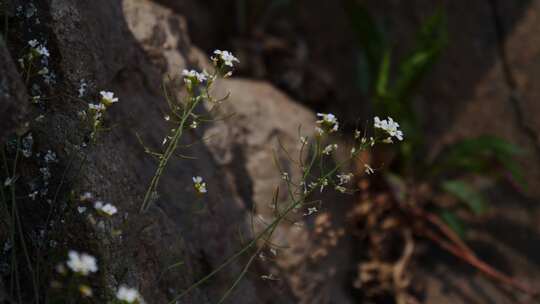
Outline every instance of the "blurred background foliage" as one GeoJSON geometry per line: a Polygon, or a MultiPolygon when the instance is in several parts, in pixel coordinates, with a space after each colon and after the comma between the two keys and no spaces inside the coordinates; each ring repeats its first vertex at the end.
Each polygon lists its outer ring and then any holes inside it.
{"type": "MultiPolygon", "coordinates": [[[[434,196],[443,192],[452,195],[466,208],[475,215],[481,215],[489,208],[488,203],[479,189],[469,182],[472,174],[491,179],[505,178],[508,173],[512,180],[524,187],[525,183],[521,169],[515,159],[525,152],[510,142],[498,137],[487,135],[459,141],[450,145],[433,157],[429,157],[429,148],[425,144],[423,129],[413,103],[422,81],[429,81],[429,72],[438,61],[448,44],[447,19],[444,10],[440,8],[424,21],[417,31],[413,47],[404,58],[398,60],[392,56],[394,45],[386,35],[386,31],[369,12],[365,6],[356,1],[346,0],[344,4],[349,16],[351,25],[361,49],[358,67],[358,84],[364,94],[373,102],[376,116],[384,117],[389,116],[399,122],[407,139],[400,143],[399,151],[388,166],[394,183],[416,182],[427,182],[434,190],[434,196]]],[[[446,208],[438,208],[440,215],[460,236],[464,235],[465,227],[454,210],[446,208]]]]}

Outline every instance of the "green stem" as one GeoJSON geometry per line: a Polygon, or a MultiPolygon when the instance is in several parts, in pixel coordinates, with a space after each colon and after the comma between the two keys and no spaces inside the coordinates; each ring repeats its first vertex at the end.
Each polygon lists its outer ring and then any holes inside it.
{"type": "MultiPolygon", "coordinates": [[[[28,249],[26,245],[24,233],[21,220],[19,215],[16,198],[15,183],[14,181],[10,186],[11,191],[12,211],[13,209],[14,218],[16,221],[17,227],[19,231],[20,239],[27,265],[31,275],[35,295],[35,303],[39,304],[39,292],[38,285],[36,281],[36,277],[32,265],[28,249]]],[[[18,138],[17,143],[17,148],[15,157],[12,171],[14,176],[17,171],[17,166],[19,158],[20,142],[18,138]]]]}
{"type": "Polygon", "coordinates": [[[183,131],[186,123],[191,114],[199,103],[201,99],[195,99],[191,106],[183,113],[182,118],[172,138],[167,147],[165,152],[161,158],[158,166],[149,186],[147,190],[142,204],[140,210],[141,213],[147,211],[151,204],[159,183],[161,177],[167,165],[170,158],[176,150],[180,139],[183,134],[183,131]]]}
{"type": "MultiPolygon", "coordinates": [[[[269,234],[268,239],[276,227],[292,210],[304,204],[305,200],[316,188],[315,187],[304,193],[304,189],[300,189],[300,195],[298,199],[291,198],[291,204],[262,231],[251,241],[239,251],[230,257],[223,263],[207,275],[192,285],[169,302],[169,304],[173,304],[174,303],[185,295],[205,282],[242,255],[255,245],[257,242],[267,234],[269,234]]],[[[367,143],[359,146],[358,151],[346,160],[338,164],[331,170],[322,176],[323,179],[332,176],[361,151],[368,147],[367,143]]],[[[303,179],[305,181],[316,162],[320,153],[320,141],[317,140],[315,148],[315,152],[308,167],[304,172],[303,179]]],[[[227,297],[247,271],[253,260],[255,253],[252,257],[240,275],[235,281],[230,289],[228,289],[224,296],[221,298],[220,303],[227,297]]]]}

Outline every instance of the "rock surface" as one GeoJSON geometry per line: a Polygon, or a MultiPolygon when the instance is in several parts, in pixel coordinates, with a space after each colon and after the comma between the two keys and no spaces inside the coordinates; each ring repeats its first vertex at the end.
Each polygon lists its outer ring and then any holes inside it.
{"type": "MultiPolygon", "coordinates": [[[[184,153],[197,156],[197,160],[175,159],[163,178],[159,188],[160,197],[148,213],[138,214],[139,206],[156,164],[144,151],[137,138],[137,133],[148,147],[159,149],[163,138],[171,127],[162,119],[166,105],[158,88],[167,75],[179,75],[183,68],[208,67],[208,59],[190,43],[183,18],[156,4],[143,0],[75,2],[62,0],[55,0],[48,3],[34,3],[38,9],[34,16],[21,21],[14,17],[13,25],[31,23],[23,37],[45,39],[50,52],[50,67],[58,75],[57,83],[49,86],[38,83],[50,96],[36,114],[45,116],[39,122],[30,126],[35,141],[34,154],[27,162],[41,162],[36,153],[49,150],[56,152],[59,162],[50,168],[53,178],[50,192],[56,193],[51,201],[55,224],[48,235],[60,244],[46,253],[55,256],[51,263],[61,262],[65,257],[65,249],[70,248],[91,253],[99,259],[100,278],[96,283],[98,302],[111,296],[121,283],[138,288],[149,303],[165,303],[218,265],[240,248],[239,231],[247,232],[246,219],[254,201],[268,201],[272,183],[280,178],[270,161],[277,138],[283,138],[285,145],[297,145],[296,126],[303,123],[313,129],[314,115],[267,84],[240,80],[230,80],[222,85],[233,92],[232,103],[240,119],[218,125],[216,139],[225,141],[228,151],[223,151],[203,142],[194,145],[184,153]],[[96,102],[99,90],[112,90],[121,100],[107,112],[106,124],[112,129],[101,133],[96,144],[88,142],[89,129],[81,120],[79,112],[87,108],[87,103],[96,102]],[[78,195],[89,190],[96,199],[107,201],[118,207],[119,213],[109,223],[86,213],[79,213],[76,207],[91,207],[77,199],[78,195]],[[210,187],[208,195],[200,198],[192,190],[191,176],[202,175],[210,187]],[[241,130],[243,135],[221,138],[220,129],[241,130]],[[45,28],[34,25],[37,18],[51,23],[45,28]],[[87,84],[85,93],[77,98],[82,81],[87,84]],[[181,267],[168,268],[181,262],[181,267]]],[[[232,283],[244,264],[241,260],[228,266],[208,284],[189,294],[179,303],[213,303],[232,283]]],[[[292,299],[285,289],[277,295],[266,290],[258,275],[249,275],[237,288],[232,296],[235,302],[248,303],[267,301],[278,303],[293,303],[292,299]]],[[[14,102],[29,103],[21,84],[16,82],[18,76],[13,63],[3,48],[2,77],[10,77],[9,85],[17,85],[16,96],[0,104],[10,106],[14,102]]],[[[204,129],[186,134],[183,144],[200,141],[206,131],[204,129]]],[[[16,33],[9,37],[16,42],[9,50],[14,54],[26,42],[16,33]]],[[[36,215],[40,224],[46,223],[47,207],[36,215]]],[[[37,230],[40,226],[25,219],[26,229],[37,230]]],[[[25,189],[28,176],[17,182],[25,189]]],[[[14,122],[21,121],[17,116],[6,116],[14,122]]],[[[14,3],[26,8],[32,3],[14,3]]]]}
{"type": "Polygon", "coordinates": [[[24,85],[23,81],[16,70],[15,62],[11,57],[3,39],[0,37],[0,58],[2,58],[0,62],[0,111],[3,115],[0,124],[0,142],[6,141],[6,136],[18,128],[23,126],[26,118],[27,120],[28,97],[24,89],[24,85]]]}

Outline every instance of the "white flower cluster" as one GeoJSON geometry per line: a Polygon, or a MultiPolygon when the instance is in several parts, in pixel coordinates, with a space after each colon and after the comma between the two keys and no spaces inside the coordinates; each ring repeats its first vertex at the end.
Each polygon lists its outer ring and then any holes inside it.
{"type": "MultiPolygon", "coordinates": [[[[48,69],[50,53],[46,46],[42,43],[35,39],[33,39],[27,42],[30,47],[30,52],[24,57],[19,59],[21,66],[26,69],[30,69],[32,66],[37,67],[34,59],[40,58],[41,65],[42,67],[37,71],[37,75],[41,76],[46,84],[50,85],[55,83],[56,79],[56,74],[48,69]]],[[[27,73],[32,73],[32,70],[27,70],[27,73]]],[[[39,87],[38,85],[37,90],[39,92],[39,87]]],[[[32,88],[34,91],[37,89],[32,88]]]]}
{"type": "Polygon", "coordinates": [[[94,273],[98,271],[97,262],[96,258],[88,254],[84,253],[80,253],[71,249],[68,254],[68,260],[66,264],[72,271],[81,275],[86,276],[90,273],[94,273]]]}
{"type": "Polygon", "coordinates": [[[323,135],[325,133],[330,133],[335,132],[337,131],[339,127],[339,123],[335,115],[330,113],[324,114],[326,113],[317,113],[317,118],[321,118],[315,122],[319,125],[316,128],[316,130],[319,135],[323,135]]]}
{"type": "Polygon", "coordinates": [[[113,92],[106,91],[102,91],[100,92],[101,98],[101,103],[107,107],[119,101],[119,99],[115,97],[113,92]]]}
{"type": "Polygon", "coordinates": [[[209,75],[208,75],[206,71],[200,72],[198,72],[194,70],[189,70],[185,69],[181,72],[184,77],[184,81],[188,84],[197,83],[202,83],[208,80],[209,75]]]}
{"type": "Polygon", "coordinates": [[[207,189],[206,184],[203,180],[203,178],[199,176],[195,176],[193,177],[192,178],[192,182],[193,180],[195,190],[200,194],[204,194],[207,193],[207,189]]]}
{"type": "Polygon", "coordinates": [[[238,62],[240,62],[238,58],[236,58],[230,51],[215,50],[213,54],[217,56],[212,56],[211,59],[214,63],[218,67],[222,65],[222,64],[232,68],[234,67],[234,62],[240,63],[238,62]]]}
{"type": "Polygon", "coordinates": [[[117,213],[118,212],[117,208],[113,205],[109,203],[105,203],[101,201],[96,201],[94,204],[94,209],[95,209],[102,214],[109,216],[111,216],[117,213]]]}
{"type": "Polygon", "coordinates": [[[318,212],[318,209],[315,207],[308,207],[308,210],[305,214],[304,212],[304,216],[308,216],[317,212],[318,212]]]}
{"type": "Polygon", "coordinates": [[[327,155],[329,155],[333,152],[337,150],[338,146],[337,144],[329,144],[323,149],[322,154],[327,155]]]}
{"type": "Polygon", "coordinates": [[[374,117],[374,128],[383,130],[383,131],[387,133],[388,137],[386,139],[382,140],[387,143],[391,143],[393,142],[392,138],[394,137],[400,141],[404,140],[403,139],[403,133],[399,128],[399,124],[396,122],[390,117],[389,116],[387,120],[382,120],[378,117],[374,117]]]}
{"type": "Polygon", "coordinates": [[[90,103],[88,106],[90,111],[92,122],[93,130],[90,136],[94,139],[96,137],[98,130],[102,122],[103,115],[109,106],[119,101],[118,97],[114,97],[114,92],[104,91],[100,92],[101,97],[100,102],[96,104],[90,103]]]}
{"type": "Polygon", "coordinates": [[[44,157],[45,164],[46,163],[58,162],[57,156],[55,155],[57,154],[50,150],[48,150],[44,157]]]}
{"type": "MultiPolygon", "coordinates": [[[[100,200],[94,200],[94,196],[91,192],[86,192],[80,195],[79,199],[81,203],[93,203],[93,207],[99,215],[110,217],[118,213],[118,208],[110,203],[106,203],[100,200]]],[[[78,206],[77,208],[78,212],[82,214],[87,210],[87,206],[78,206]]]]}
{"type": "Polygon", "coordinates": [[[135,288],[130,288],[124,285],[121,285],[118,290],[116,294],[117,299],[126,303],[140,303],[140,304],[144,303],[144,301],[138,290],[134,289],[135,288]]]}
{"type": "MultiPolygon", "coordinates": [[[[309,184],[309,188],[312,189],[317,188],[315,187],[320,187],[320,192],[323,192],[324,188],[329,185],[327,184],[329,183],[327,178],[323,177],[320,177],[316,182],[312,182],[309,184]]],[[[306,191],[303,192],[306,193],[306,191]]]]}
{"type": "Polygon", "coordinates": [[[374,173],[376,171],[368,164],[364,164],[364,168],[365,168],[364,172],[369,175],[374,173]]]}
{"type": "Polygon", "coordinates": [[[351,181],[354,176],[353,173],[350,173],[346,174],[340,174],[336,176],[339,180],[338,184],[340,185],[347,184],[351,181]]]}
{"type": "Polygon", "coordinates": [[[28,41],[29,46],[33,49],[32,50],[36,52],[39,56],[50,57],[50,54],[48,50],[44,45],[40,43],[35,39],[28,41]]]}

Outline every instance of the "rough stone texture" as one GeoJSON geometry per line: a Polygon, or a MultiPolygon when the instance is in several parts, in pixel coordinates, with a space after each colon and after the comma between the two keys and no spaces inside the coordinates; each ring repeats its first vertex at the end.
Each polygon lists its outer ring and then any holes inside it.
{"type": "MultiPolygon", "coordinates": [[[[269,215],[269,206],[277,184],[283,186],[279,170],[276,165],[274,159],[278,160],[284,171],[289,173],[293,178],[297,178],[300,173],[299,168],[291,163],[289,156],[295,161],[299,160],[299,152],[301,147],[300,136],[313,136],[315,125],[315,114],[299,105],[268,83],[248,80],[229,80],[219,83],[216,89],[216,96],[223,96],[230,91],[231,97],[222,107],[223,113],[233,113],[231,119],[216,124],[205,133],[206,137],[210,137],[209,146],[219,164],[233,168],[245,167],[244,175],[235,171],[234,179],[238,188],[245,201],[256,204],[258,214],[269,215]],[[246,185],[245,180],[252,180],[253,185],[246,185]]],[[[282,190],[279,197],[279,202],[287,201],[287,193],[282,190]]]]}
{"type": "MultiPolygon", "coordinates": [[[[207,144],[194,145],[185,154],[198,156],[198,160],[177,160],[169,169],[160,187],[161,198],[148,214],[139,215],[137,211],[155,164],[138,143],[134,132],[139,133],[147,146],[159,148],[163,137],[170,128],[161,118],[165,105],[158,88],[165,75],[178,75],[183,68],[209,67],[205,56],[191,44],[184,19],[170,10],[144,0],[105,1],[79,1],[55,0],[37,2],[43,18],[51,18],[50,27],[44,35],[50,37],[51,56],[62,87],[39,113],[46,115],[43,121],[31,126],[39,151],[54,150],[61,162],[52,175],[61,177],[63,168],[72,168],[85,159],[82,171],[66,170],[67,179],[58,203],[70,206],[59,218],[75,223],[58,237],[63,243],[97,255],[104,275],[99,280],[112,290],[122,282],[140,289],[150,303],[163,303],[219,264],[239,247],[238,231],[247,231],[249,220],[254,216],[268,217],[271,211],[268,207],[274,188],[280,181],[272,159],[272,150],[278,150],[278,159],[288,163],[276,144],[279,137],[288,151],[298,148],[297,125],[302,124],[307,136],[313,129],[313,113],[297,105],[273,87],[262,82],[243,80],[229,80],[219,84],[218,92],[231,91],[232,97],[222,110],[237,113],[232,119],[186,135],[185,144],[214,134],[207,144]],[[73,208],[80,202],[67,200],[71,190],[76,192],[91,191],[100,199],[112,202],[120,208],[120,215],[113,219],[113,225],[123,231],[122,237],[115,237],[86,222],[73,208]],[[122,101],[109,110],[107,124],[113,128],[102,135],[96,146],[80,147],[88,133],[76,114],[97,98],[97,92],[103,89],[115,91],[122,101]],[[211,193],[202,199],[193,195],[190,178],[194,175],[205,176],[211,193]],[[81,100],[73,97],[82,78],[87,81],[89,94],[81,100]],[[182,260],[183,266],[167,272],[157,281],[165,268],[182,260]]],[[[526,148],[532,152],[523,159],[528,180],[533,181],[526,198],[497,192],[491,197],[497,209],[475,224],[488,232],[470,236],[472,246],[491,264],[526,281],[538,282],[538,244],[540,215],[537,204],[539,172],[538,132],[540,128],[537,79],[540,50],[535,42],[540,2],[472,2],[465,6],[454,1],[442,1],[449,16],[451,44],[429,79],[417,102],[422,108],[431,143],[437,149],[460,138],[493,132],[526,148]]],[[[284,224],[276,233],[275,240],[294,247],[281,253],[278,269],[287,279],[275,284],[260,281],[258,277],[269,269],[260,264],[232,297],[237,303],[349,303],[347,272],[352,253],[350,240],[341,241],[324,263],[312,263],[308,258],[312,248],[310,230],[298,231],[284,224]]],[[[328,45],[319,42],[340,34],[348,25],[344,18],[330,19],[328,15],[343,16],[336,0],[304,3],[309,9],[302,12],[303,31],[312,33],[308,43],[321,46],[304,58],[311,62],[326,62],[300,71],[310,84],[306,99],[324,97],[338,100],[325,108],[338,110],[351,122],[364,113],[358,106],[358,90],[341,86],[355,74],[351,62],[355,49],[347,38],[328,45]]],[[[430,267],[445,254],[430,251],[422,264],[428,303],[515,302],[484,278],[450,258],[447,264],[430,267]]],[[[16,113],[23,113],[27,97],[9,53],[0,45],[0,93],[9,92],[13,98],[0,97],[0,140],[22,120],[16,113]]],[[[395,39],[409,41],[420,22],[434,10],[432,1],[418,0],[413,3],[400,1],[371,2],[371,8],[388,19],[395,39]]],[[[224,270],[212,284],[195,291],[183,303],[212,303],[240,270],[242,261],[224,270]]],[[[198,8],[202,16],[197,32],[212,23],[207,11],[190,2],[178,1],[176,9],[198,8]]],[[[348,210],[346,205],[333,204],[330,208],[338,224],[348,210]]],[[[33,219],[41,214],[30,203],[21,205],[33,219]]],[[[306,226],[311,229],[314,220],[306,220],[306,226]]],[[[397,50],[398,55],[407,49],[407,44],[397,50]]],[[[18,52],[10,48],[12,58],[18,52]]],[[[289,162],[291,174],[297,174],[289,162]]]]}
{"type": "Polygon", "coordinates": [[[15,130],[23,125],[27,116],[27,102],[28,98],[24,88],[23,82],[16,70],[15,64],[10,55],[7,49],[3,38],[0,38],[0,122],[0,141],[3,142],[8,134],[15,130]]]}
{"type": "MultiPolygon", "coordinates": [[[[225,258],[240,248],[239,232],[247,233],[246,217],[253,201],[267,201],[269,185],[253,184],[252,180],[262,176],[267,183],[276,181],[268,170],[280,178],[269,161],[277,137],[282,137],[286,145],[297,145],[296,125],[307,124],[313,130],[313,114],[297,105],[269,85],[239,80],[227,82],[241,107],[235,108],[242,118],[225,127],[243,131],[245,136],[227,138],[227,147],[232,149],[234,164],[223,166],[221,153],[203,143],[192,146],[184,153],[197,156],[197,160],[174,160],[163,178],[159,188],[160,198],[147,214],[138,213],[143,194],[156,166],[155,161],[145,153],[136,136],[137,132],[147,146],[158,150],[170,127],[162,118],[166,105],[158,88],[166,75],[178,75],[183,68],[209,67],[201,52],[190,45],[183,18],[160,6],[143,0],[77,2],[61,0],[53,0],[48,4],[40,3],[42,18],[50,18],[49,47],[63,89],[61,97],[49,99],[47,108],[39,110],[46,116],[39,124],[31,126],[37,142],[35,149],[39,151],[50,149],[58,154],[59,167],[65,168],[65,181],[57,203],[68,208],[53,207],[58,218],[74,225],[59,235],[61,245],[88,252],[97,256],[100,262],[100,280],[108,289],[97,293],[112,292],[121,283],[139,288],[149,303],[165,303],[196,280],[221,264],[225,258]],[[107,123],[112,129],[101,134],[96,145],[85,144],[88,131],[77,113],[96,100],[99,90],[112,90],[121,100],[107,112],[107,123]],[[121,210],[112,220],[113,227],[122,231],[121,236],[115,236],[100,223],[93,224],[87,215],[79,215],[75,209],[81,202],[68,199],[71,191],[75,193],[91,191],[96,198],[113,203],[121,210]],[[209,185],[209,194],[201,198],[193,194],[191,176],[202,175],[209,185]],[[88,83],[87,95],[81,98],[74,97],[82,78],[88,83]],[[182,267],[164,271],[170,266],[181,261],[182,267]],[[266,122],[259,134],[258,125],[264,118],[266,122]],[[265,166],[254,166],[259,161],[264,161],[265,166]],[[280,124],[284,112],[287,121],[280,124]]],[[[232,297],[236,303],[252,303],[262,301],[280,303],[293,303],[286,289],[278,293],[270,293],[260,282],[259,275],[249,276],[238,285],[232,297]]],[[[241,259],[223,270],[212,282],[188,295],[181,303],[212,303],[233,282],[243,263],[241,259]]],[[[183,144],[198,141],[206,133],[204,129],[186,134],[183,144]]],[[[63,175],[60,169],[52,171],[54,177],[63,175]]],[[[17,72],[9,71],[9,76],[16,76],[17,72]]],[[[20,100],[28,100],[22,94],[20,100]]]]}

